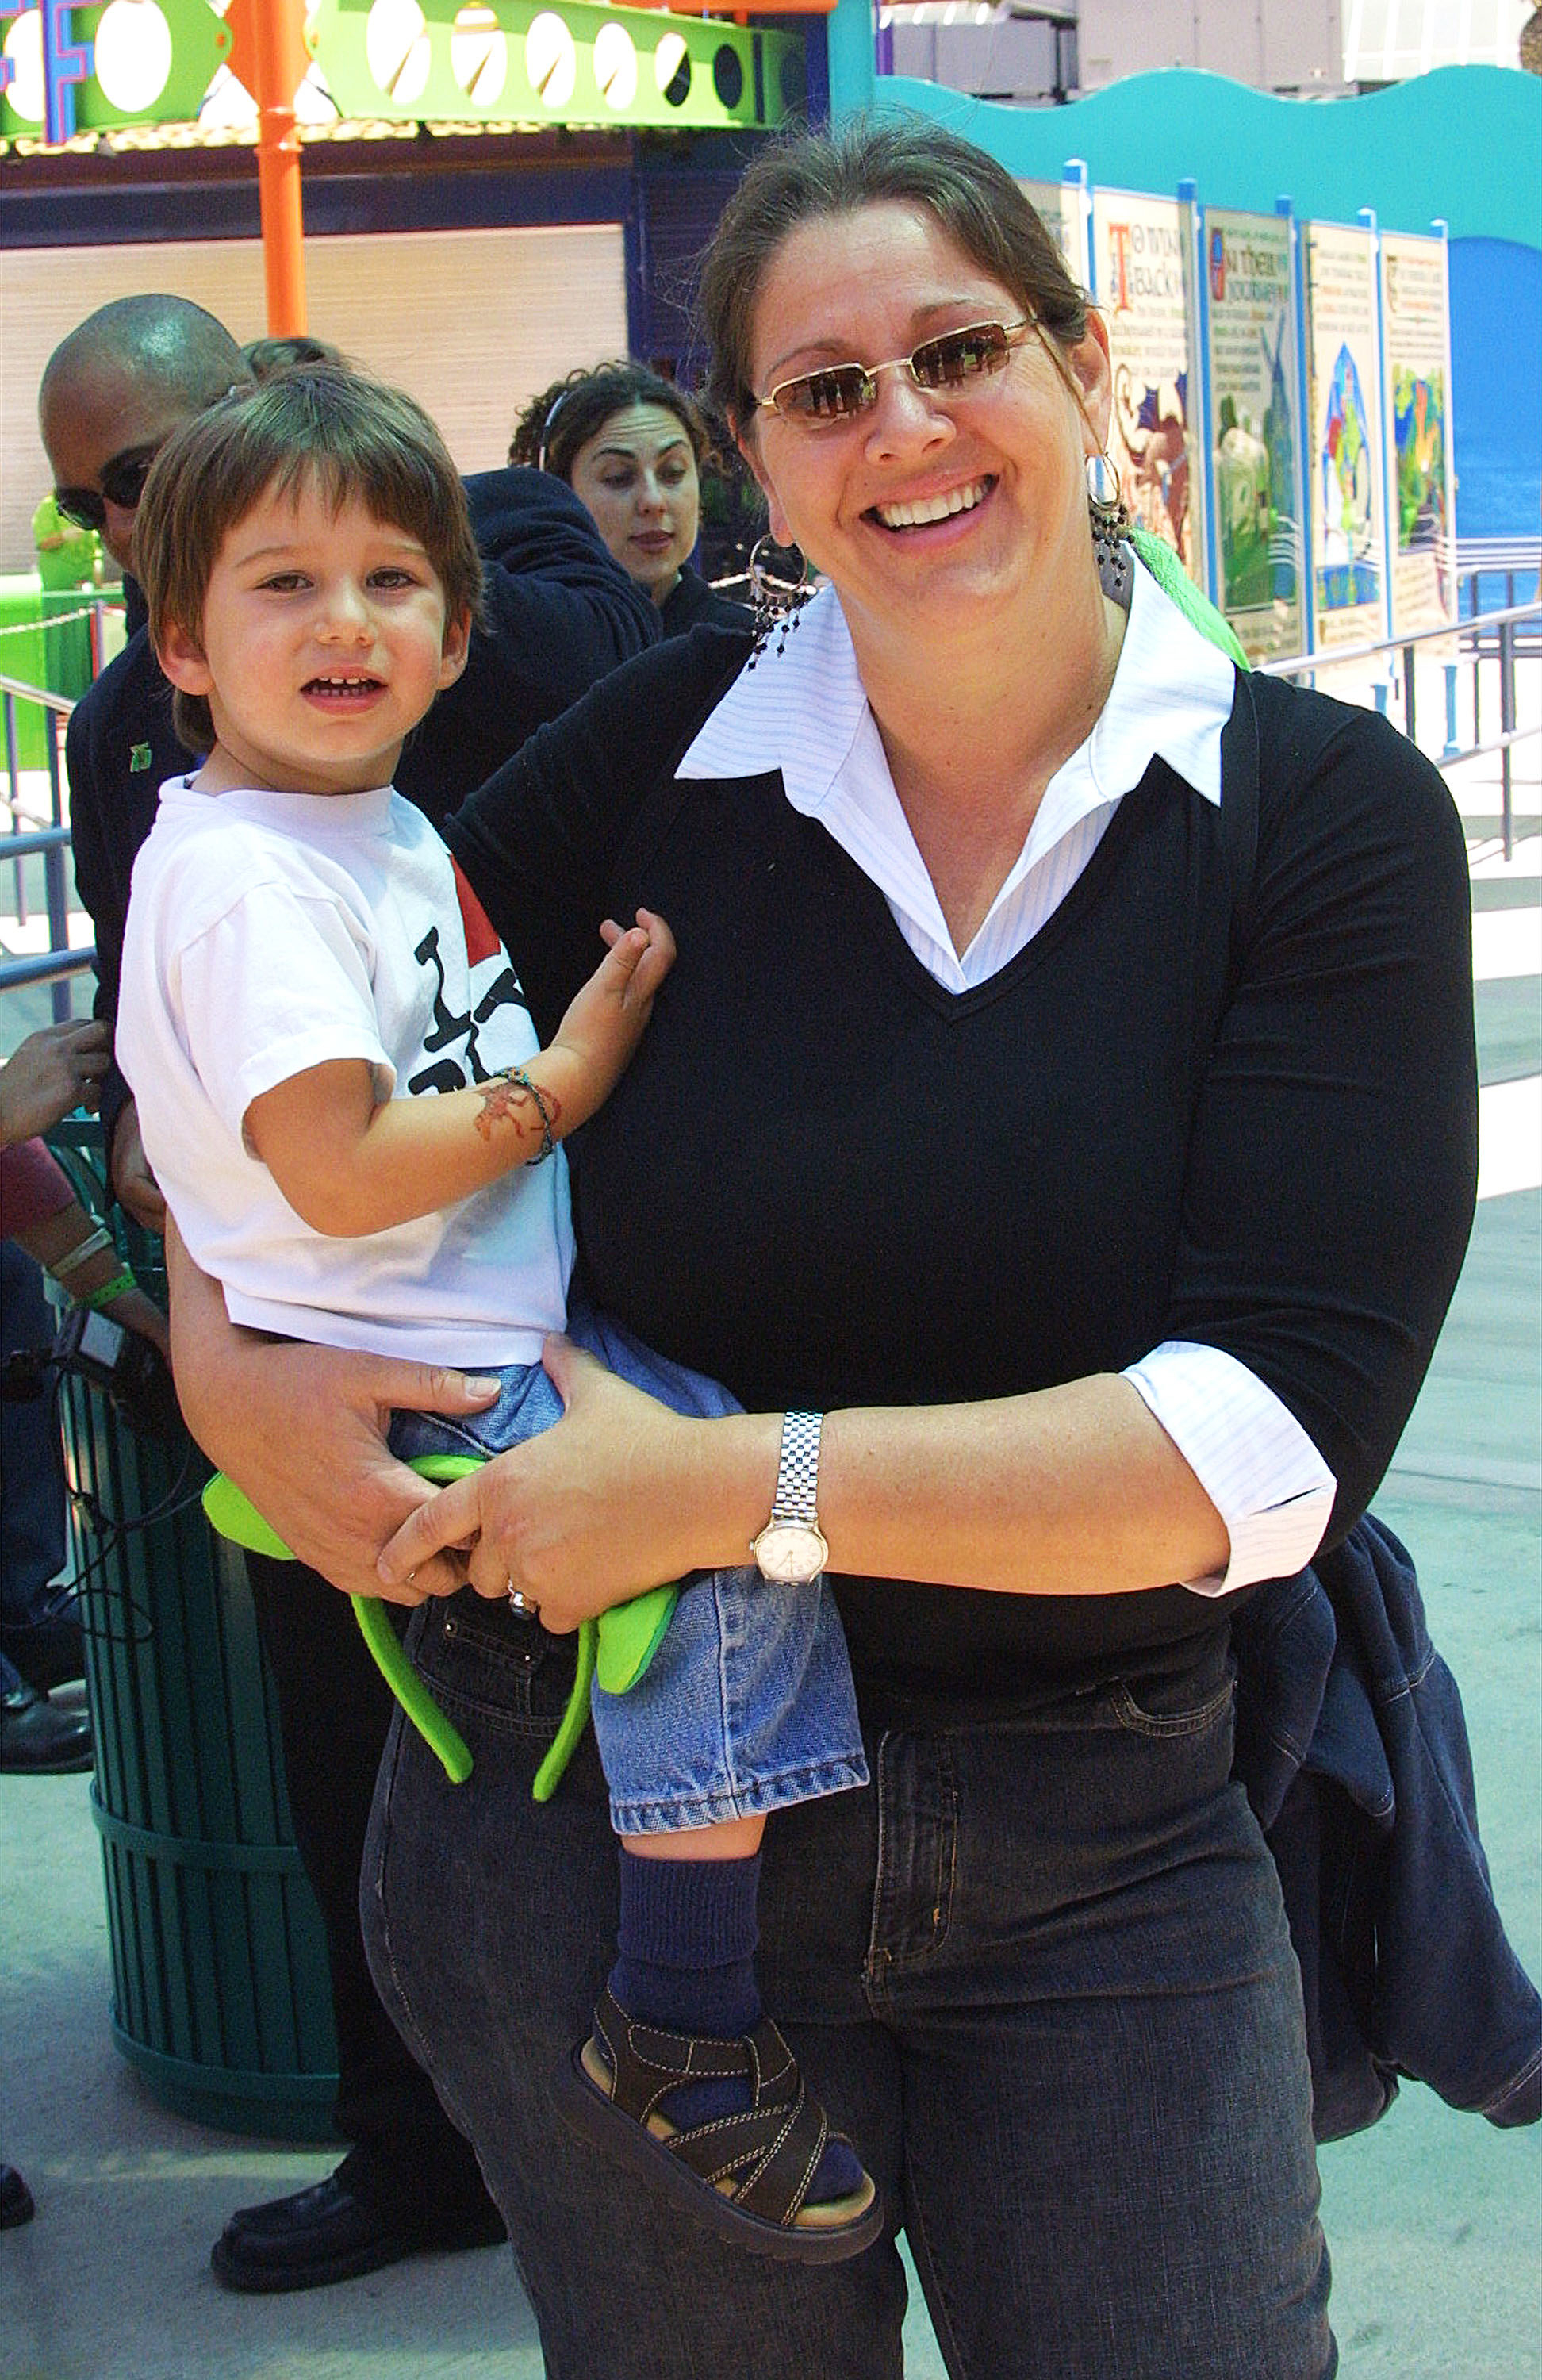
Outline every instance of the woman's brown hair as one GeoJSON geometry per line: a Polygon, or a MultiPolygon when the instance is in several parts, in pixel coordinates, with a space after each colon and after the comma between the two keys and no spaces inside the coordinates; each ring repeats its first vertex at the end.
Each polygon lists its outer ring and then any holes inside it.
{"type": "Polygon", "coordinates": [[[702,263],[698,283],[698,310],[711,358],[706,394],[740,432],[751,422],[759,398],[750,372],[754,318],[766,272],[788,237],[804,223],[879,203],[898,202],[924,209],[962,252],[1009,291],[1062,347],[1074,346],[1087,333],[1087,300],[1038,213],[1004,166],[975,146],[929,123],[858,121],[835,132],[808,132],[771,145],[757,155],[728,202],[702,263]]]}

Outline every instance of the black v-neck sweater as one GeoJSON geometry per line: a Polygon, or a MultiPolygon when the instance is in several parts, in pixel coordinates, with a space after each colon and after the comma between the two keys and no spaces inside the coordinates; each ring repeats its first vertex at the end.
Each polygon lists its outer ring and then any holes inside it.
{"type": "MultiPolygon", "coordinates": [[[[680,953],[632,1069],[570,1148],[578,1239],[591,1294],[663,1352],[718,1377],[751,1409],[942,1402],[1011,1394],[1123,1366],[1171,1337],[1220,1346],[1251,1367],[1299,1419],[1338,1479],[1334,1539],[1357,1518],[1391,1455],[1430,1357],[1466,1244],[1475,1178],[1475,1090],[1465,855],[1460,826],[1439,774],[1383,721],[1272,680],[1242,676],[1224,739],[1219,809],[1157,759],[1121,805],[1084,875],[1040,933],[990,982],[959,995],[939,987],[905,945],[880,892],[819,824],[793,810],[777,771],[725,782],[675,781],[678,760],[748,654],[745,638],[704,628],[620,671],[472,797],[449,829],[455,849],[509,943],[544,1037],[598,956],[597,919],[648,905],[669,918],[680,953]]],[[[1227,1608],[1161,1584],[1140,1595],[1047,1598],[836,1578],[856,1669],[968,1694],[1008,1694],[1217,1626],[1227,1608]]]]}

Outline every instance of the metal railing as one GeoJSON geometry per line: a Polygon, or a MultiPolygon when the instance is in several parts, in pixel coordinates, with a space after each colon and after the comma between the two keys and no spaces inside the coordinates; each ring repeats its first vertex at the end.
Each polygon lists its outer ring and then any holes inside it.
{"type": "Polygon", "coordinates": [[[1465,622],[1481,616],[1484,581],[1497,579],[1504,584],[1503,608],[1514,608],[1517,602],[1516,587],[1519,579],[1530,579],[1536,594],[1542,597],[1542,538],[1492,537],[1458,537],[1458,609],[1465,622]],[[1465,610],[1461,589],[1466,589],[1465,610]]]}
{"type": "Polygon", "coordinates": [[[69,948],[68,914],[70,828],[65,821],[65,775],[61,749],[62,733],[74,706],[70,698],[0,674],[0,714],[3,718],[6,789],[1,797],[10,826],[0,848],[0,856],[14,870],[15,916],[21,926],[29,922],[25,859],[42,855],[49,949],[44,953],[0,959],[0,991],[39,982],[50,982],[55,1021],[63,1021],[71,1014],[67,977],[89,970],[94,963],[94,947],[69,948]],[[50,808],[47,821],[37,820],[21,805],[17,703],[33,704],[42,712],[50,808]]]}
{"type": "MultiPolygon", "coordinates": [[[[1514,854],[1512,747],[1521,741],[1542,736],[1542,721],[1524,729],[1518,725],[1515,684],[1518,628],[1530,625],[1542,630],[1542,601],[1535,601],[1491,613],[1473,614],[1393,638],[1258,664],[1261,673],[1300,680],[1347,664],[1373,663],[1385,657],[1402,656],[1403,733],[1416,743],[1415,655],[1418,646],[1438,643],[1458,646],[1471,663],[1474,742],[1462,747],[1456,742],[1456,684],[1460,662],[1446,660],[1446,744],[1439,758],[1441,766],[1497,754],[1500,756],[1502,848],[1507,862],[1514,854]],[[1480,663],[1486,659],[1498,659],[1500,689],[1500,735],[1485,739],[1481,731],[1480,663]]],[[[1385,708],[1384,680],[1375,687],[1378,708],[1385,708]]]]}

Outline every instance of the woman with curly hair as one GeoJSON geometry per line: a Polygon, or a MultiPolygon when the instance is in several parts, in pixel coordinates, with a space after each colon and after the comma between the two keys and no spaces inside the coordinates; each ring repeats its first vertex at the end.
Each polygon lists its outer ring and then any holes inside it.
{"type": "Polygon", "coordinates": [[[535,396],[520,416],[509,452],[509,463],[538,468],[564,480],[589,510],[613,557],[658,605],[665,636],[677,635],[704,619],[728,627],[745,624],[747,608],[718,594],[689,564],[699,528],[700,467],[712,456],[711,434],[700,409],[685,391],[641,364],[624,360],[573,371],[535,396]]]}

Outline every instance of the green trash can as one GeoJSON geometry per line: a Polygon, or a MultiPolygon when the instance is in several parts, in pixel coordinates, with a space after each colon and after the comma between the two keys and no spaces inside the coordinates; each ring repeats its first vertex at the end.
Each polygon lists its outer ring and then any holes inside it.
{"type": "MultiPolygon", "coordinates": [[[[60,1379],[59,1410],[97,1758],[91,1807],[102,1840],[112,1963],[114,2041],[159,2099],[180,2115],[232,2131],[303,2141],[329,2139],[338,2075],[324,1933],[290,1829],[274,1695],[261,1655],[242,1556],[209,1529],[198,1495],[210,1468],[185,1430],[165,1440],[139,1434],[107,1393],[87,1378],[67,1372],[60,1379]]],[[[86,1205],[105,1206],[97,1126],[68,1123],[49,1137],[86,1205]]],[[[158,1243],[118,1219],[119,1243],[151,1296],[164,1293],[158,1243]]]]}

